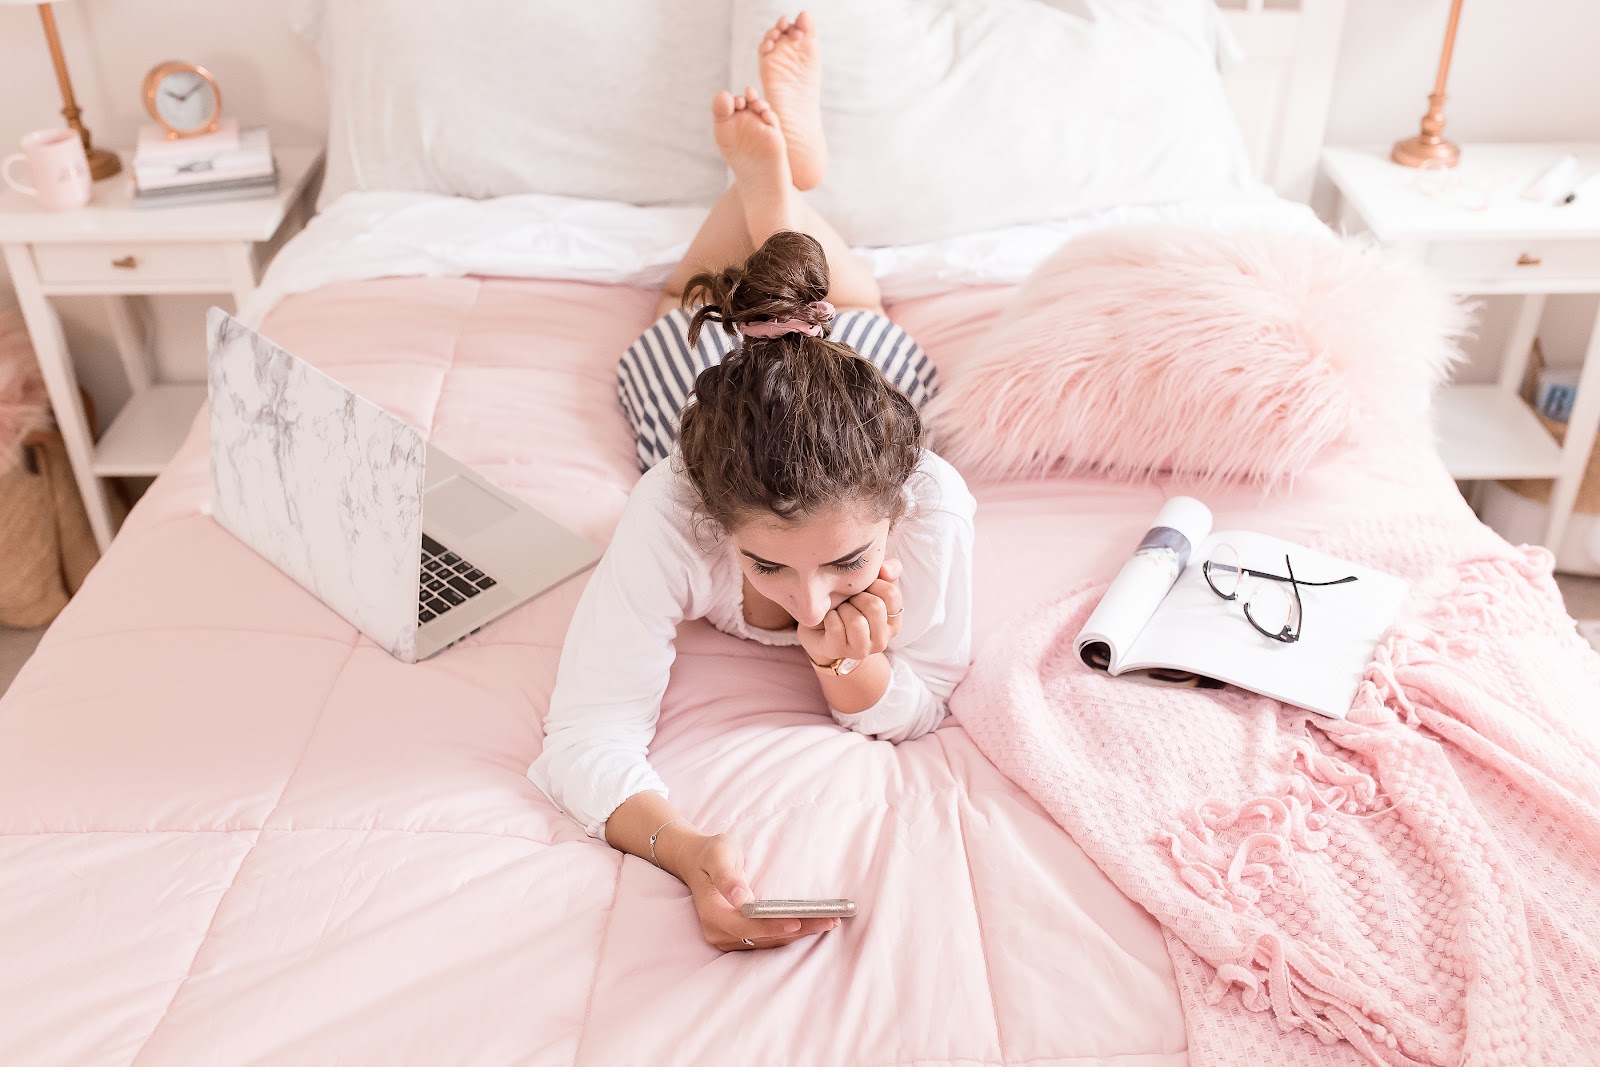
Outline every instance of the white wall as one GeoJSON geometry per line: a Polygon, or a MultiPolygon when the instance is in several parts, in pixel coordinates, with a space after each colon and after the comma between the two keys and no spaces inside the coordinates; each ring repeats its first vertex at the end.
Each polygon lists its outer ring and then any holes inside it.
{"type": "MultiPolygon", "coordinates": [[[[187,58],[211,68],[223,86],[226,110],[248,123],[266,122],[279,142],[319,139],[325,130],[325,101],[318,59],[286,26],[287,0],[72,0],[55,7],[79,101],[97,144],[129,145],[144,116],[137,97],[144,70],[167,58],[187,58]]],[[[1447,134],[1458,140],[1600,140],[1600,64],[1592,58],[1600,39],[1600,5],[1590,0],[1544,0],[1539,4],[1474,1],[1465,5],[1451,74],[1447,134]]],[[[1386,143],[1415,132],[1435,71],[1450,0],[1350,0],[1328,131],[1329,143],[1386,143]]],[[[27,130],[59,123],[59,99],[35,8],[0,6],[0,147],[11,145],[27,130]]],[[[114,412],[126,395],[102,310],[93,299],[59,300],[84,382],[103,411],[114,412]]],[[[201,314],[206,298],[164,298],[155,302],[162,369],[173,377],[202,377],[201,314]]],[[[1586,341],[1592,297],[1552,299],[1541,336],[1548,356],[1559,363],[1577,360],[1586,341]]],[[[1478,350],[1497,353],[1506,324],[1504,301],[1491,301],[1478,350]]],[[[0,274],[0,305],[15,301],[6,279],[0,274]]],[[[1470,373],[1485,376],[1490,369],[1477,365],[1470,373]]]]}
{"type": "MultiPolygon", "coordinates": [[[[1600,7],[1591,0],[1469,0],[1463,7],[1449,80],[1446,133],[1456,141],[1600,140],[1600,65],[1594,62],[1595,47],[1600,44],[1600,7]]],[[[1330,143],[1389,141],[1415,133],[1435,77],[1450,0],[1350,0],[1328,133],[1330,143]]]]}

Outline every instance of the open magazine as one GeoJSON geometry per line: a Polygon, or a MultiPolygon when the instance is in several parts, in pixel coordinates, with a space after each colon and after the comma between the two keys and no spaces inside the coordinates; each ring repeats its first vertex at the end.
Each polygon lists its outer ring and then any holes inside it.
{"type": "Polygon", "coordinates": [[[1211,511],[1192,497],[1172,497],[1166,502],[1139,546],[1112,583],[1078,635],[1074,648],[1087,665],[1116,675],[1137,670],[1170,683],[1193,674],[1192,683],[1227,683],[1332,717],[1346,716],[1376,645],[1394,619],[1409,586],[1399,578],[1260,533],[1234,530],[1213,532],[1211,511]]]}

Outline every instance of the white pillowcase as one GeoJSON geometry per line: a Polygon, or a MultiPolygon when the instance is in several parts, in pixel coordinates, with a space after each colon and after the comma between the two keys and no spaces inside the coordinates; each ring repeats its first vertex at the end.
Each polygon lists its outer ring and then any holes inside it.
{"type": "MultiPolygon", "coordinates": [[[[1076,217],[1111,207],[1260,194],[1217,75],[1220,17],[1208,0],[813,0],[824,50],[824,127],[830,143],[830,171],[811,201],[855,245],[900,246],[1015,225],[1076,217]]],[[[294,0],[293,24],[324,56],[331,107],[328,166],[318,207],[351,190],[394,190],[481,197],[528,193],[647,204],[709,204],[726,188],[727,174],[710,133],[709,102],[716,90],[758,83],[755,43],[785,8],[781,0],[542,2],[478,0],[460,4],[422,4],[389,0],[294,0]]]]}
{"type": "Polygon", "coordinates": [[[532,192],[644,203],[710,202],[726,187],[726,170],[710,136],[709,101],[728,81],[729,4],[622,0],[529,3],[525,0],[470,0],[460,3],[420,3],[383,0],[295,0],[290,24],[319,50],[327,70],[330,107],[328,162],[319,208],[351,189],[431,192],[480,197],[532,192]]]}
{"type": "MultiPolygon", "coordinates": [[[[823,46],[823,123],[830,149],[830,170],[810,201],[852,244],[897,245],[1022,223],[1067,218],[1119,204],[1145,204],[1260,193],[1218,74],[1219,46],[1228,40],[1212,0],[878,0],[808,0],[823,46]]],[[[757,65],[751,45],[785,8],[780,0],[734,0],[732,76],[736,86],[756,81],[757,65]]]]}

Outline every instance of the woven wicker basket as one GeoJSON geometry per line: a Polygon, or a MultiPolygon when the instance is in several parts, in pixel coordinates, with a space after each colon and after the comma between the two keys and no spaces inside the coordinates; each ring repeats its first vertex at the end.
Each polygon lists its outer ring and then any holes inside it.
{"type": "MultiPolygon", "coordinates": [[[[1577,513],[1600,515],[1600,438],[1591,451],[1574,509],[1577,513]]],[[[1504,485],[1520,496],[1540,504],[1548,504],[1553,484],[1549,479],[1504,480],[1504,485]]],[[[1567,425],[1539,415],[1541,421],[1558,442],[1564,442],[1567,425]]]]}
{"type": "Polygon", "coordinates": [[[0,476],[0,558],[5,558],[6,566],[0,569],[0,625],[23,628],[41,626],[51,621],[65,607],[69,594],[64,582],[59,530],[56,522],[53,484],[49,473],[53,460],[45,433],[35,431],[22,444],[24,459],[0,476]]]}
{"type": "MultiPolygon", "coordinates": [[[[78,589],[100,556],[61,435],[56,429],[35,429],[22,438],[17,454],[0,455],[0,599],[0,626],[31,628],[51,623],[78,589]]],[[[12,329],[2,359],[32,358],[31,351],[12,329]]],[[[93,400],[79,388],[92,434],[96,426],[93,400]]],[[[114,522],[123,518],[122,500],[111,499],[114,522]]]]}

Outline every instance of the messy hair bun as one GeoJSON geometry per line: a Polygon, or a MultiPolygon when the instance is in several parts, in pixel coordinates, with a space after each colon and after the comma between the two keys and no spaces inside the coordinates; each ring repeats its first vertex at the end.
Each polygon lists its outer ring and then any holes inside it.
{"type": "Polygon", "coordinates": [[[775,320],[794,319],[822,328],[826,337],[827,323],[812,305],[825,300],[829,285],[829,271],[821,244],[807,234],[791,231],[778,231],[748,258],[742,266],[731,266],[719,272],[703,272],[692,277],[685,286],[684,305],[702,304],[690,319],[689,344],[694,346],[705,323],[720,323],[729,334],[736,334],[740,326],[775,320]]]}
{"type": "Polygon", "coordinates": [[[805,234],[783,230],[773,235],[741,265],[696,275],[685,285],[685,305],[702,304],[690,318],[689,343],[693,346],[706,323],[716,323],[733,336],[744,326],[788,318],[818,328],[819,337],[795,330],[775,337],[747,337],[724,361],[699,373],[691,400],[681,416],[680,450],[685,471],[696,488],[705,514],[727,531],[761,514],[797,520],[829,506],[844,504],[871,509],[878,518],[899,519],[903,506],[903,488],[920,462],[924,430],[912,402],[872,364],[847,346],[825,339],[832,312],[812,305],[826,299],[829,283],[827,260],[818,241],[805,234]]]}

